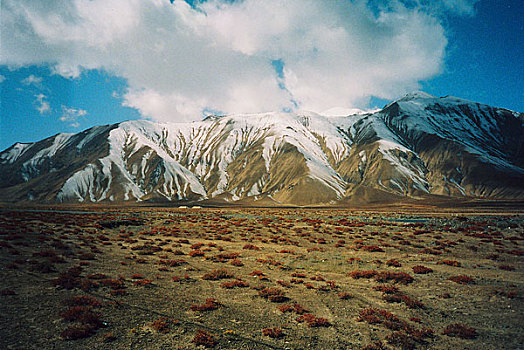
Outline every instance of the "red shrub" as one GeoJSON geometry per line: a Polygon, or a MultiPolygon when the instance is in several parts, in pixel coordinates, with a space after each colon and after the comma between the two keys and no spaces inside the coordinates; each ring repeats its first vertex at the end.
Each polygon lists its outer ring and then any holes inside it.
{"type": "Polygon", "coordinates": [[[248,287],[249,287],[249,284],[247,282],[240,280],[234,280],[236,281],[229,282],[225,282],[221,284],[222,289],[223,288],[230,289],[237,287],[241,288],[248,287]]]}
{"type": "Polygon", "coordinates": [[[430,268],[421,265],[417,265],[412,267],[413,271],[415,274],[426,274],[434,271],[430,268]]]}
{"type": "Polygon", "coordinates": [[[250,250],[260,250],[260,248],[254,245],[250,244],[246,244],[243,248],[243,249],[250,250]]]}
{"type": "Polygon", "coordinates": [[[329,327],[332,325],[331,324],[327,319],[323,318],[318,318],[315,316],[311,314],[303,314],[303,315],[297,318],[296,321],[299,322],[306,322],[309,327],[329,327]]]}
{"type": "Polygon", "coordinates": [[[170,323],[169,318],[165,317],[162,317],[152,322],[152,328],[161,333],[165,334],[169,332],[170,328],[170,323]]]}
{"type": "Polygon", "coordinates": [[[453,276],[448,279],[452,281],[461,284],[473,284],[475,283],[474,279],[466,275],[460,275],[458,276],[453,276]]]}
{"type": "Polygon", "coordinates": [[[209,311],[218,309],[222,304],[215,299],[213,298],[208,298],[204,304],[198,305],[192,305],[189,310],[196,311],[209,311]]]}
{"type": "Polygon", "coordinates": [[[259,296],[260,296],[267,299],[272,302],[283,302],[288,300],[288,298],[284,296],[284,291],[281,290],[277,288],[265,288],[259,291],[259,296]]]}
{"type": "Polygon", "coordinates": [[[391,285],[381,285],[373,287],[373,290],[379,291],[384,293],[385,294],[395,294],[399,292],[399,288],[395,286],[391,285]]]}
{"type": "Polygon", "coordinates": [[[442,334],[444,335],[466,339],[472,339],[477,338],[478,334],[475,329],[462,324],[457,323],[455,324],[451,324],[449,325],[443,330],[442,334]]]}
{"type": "Polygon", "coordinates": [[[360,249],[365,251],[372,252],[384,252],[384,250],[378,246],[374,245],[365,245],[360,248],[360,249]]]}
{"type": "Polygon", "coordinates": [[[134,285],[139,286],[151,286],[153,281],[152,279],[145,279],[141,280],[137,280],[133,282],[134,285]]]}
{"type": "Polygon", "coordinates": [[[205,274],[202,278],[202,279],[207,280],[216,280],[230,278],[234,278],[234,276],[232,273],[225,269],[217,269],[205,274]]]}
{"type": "Polygon", "coordinates": [[[98,313],[93,312],[91,307],[87,306],[72,306],[67,310],[61,313],[61,317],[68,321],[74,321],[90,325],[97,328],[103,324],[100,319],[101,315],[98,313]]]}
{"type": "Polygon", "coordinates": [[[292,277],[302,278],[306,278],[307,275],[304,273],[295,273],[297,272],[291,274],[292,277]]]}
{"type": "Polygon", "coordinates": [[[387,266],[400,267],[401,267],[401,263],[398,260],[394,259],[389,259],[391,260],[387,260],[386,263],[387,266]]]}
{"type": "Polygon", "coordinates": [[[232,259],[230,262],[231,265],[239,267],[242,266],[244,266],[243,262],[239,259],[232,259]]]}
{"type": "Polygon", "coordinates": [[[215,347],[217,343],[215,339],[213,334],[204,330],[200,329],[197,332],[197,333],[192,341],[194,343],[197,345],[202,345],[206,347],[211,348],[215,347]]]}
{"type": "Polygon", "coordinates": [[[350,293],[344,292],[339,292],[338,295],[339,298],[343,300],[348,300],[352,298],[354,296],[350,293]]]}
{"type": "Polygon", "coordinates": [[[205,252],[201,250],[194,250],[190,252],[189,253],[188,255],[192,257],[205,256],[205,252]]]}
{"type": "Polygon", "coordinates": [[[284,334],[281,328],[275,327],[271,328],[267,328],[262,330],[262,334],[265,336],[269,336],[271,338],[280,338],[284,337],[284,334]]]}
{"type": "Polygon", "coordinates": [[[441,260],[436,264],[444,264],[450,266],[456,267],[460,267],[461,265],[461,263],[455,260],[450,260],[444,259],[446,260],[441,260]]]}
{"type": "Polygon", "coordinates": [[[384,271],[386,272],[381,272],[376,275],[375,278],[378,282],[387,282],[391,281],[395,283],[408,284],[414,281],[413,277],[406,273],[402,272],[394,272],[384,271]]]}

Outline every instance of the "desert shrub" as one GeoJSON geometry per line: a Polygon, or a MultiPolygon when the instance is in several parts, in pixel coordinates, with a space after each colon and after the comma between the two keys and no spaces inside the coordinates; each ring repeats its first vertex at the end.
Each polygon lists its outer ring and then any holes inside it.
{"type": "Polygon", "coordinates": [[[162,317],[152,322],[152,328],[161,333],[165,334],[169,332],[170,328],[170,321],[168,317],[162,317]]]}
{"type": "Polygon", "coordinates": [[[71,306],[69,309],[61,313],[60,316],[64,319],[68,321],[74,321],[79,322],[83,324],[87,324],[97,328],[103,324],[100,319],[101,315],[98,313],[93,312],[91,306],[71,306]]]}
{"type": "Polygon", "coordinates": [[[190,246],[190,248],[194,250],[197,250],[206,244],[203,243],[196,243],[190,246]]]}
{"type": "Polygon", "coordinates": [[[196,334],[192,342],[196,344],[197,345],[202,345],[209,348],[212,348],[216,346],[217,342],[215,339],[213,334],[202,329],[199,329],[196,334]]]}
{"type": "Polygon", "coordinates": [[[378,286],[374,286],[373,289],[374,290],[382,292],[385,294],[394,294],[399,292],[399,288],[395,286],[391,285],[380,285],[378,286]]]}
{"type": "Polygon", "coordinates": [[[400,262],[398,260],[394,259],[389,259],[391,260],[387,260],[386,263],[387,266],[400,267],[402,266],[400,262]]]}
{"type": "Polygon", "coordinates": [[[442,251],[432,249],[428,248],[424,248],[424,249],[419,252],[423,254],[442,255],[442,251]]]}
{"type": "Polygon", "coordinates": [[[402,272],[394,272],[386,271],[384,272],[379,272],[375,277],[375,279],[379,282],[387,282],[391,281],[395,283],[408,284],[414,281],[413,277],[406,273],[402,272]]]}
{"type": "Polygon", "coordinates": [[[275,327],[271,328],[267,328],[262,330],[262,334],[265,336],[269,336],[271,338],[280,338],[284,337],[284,334],[281,328],[275,327]]]}
{"type": "Polygon", "coordinates": [[[465,275],[460,275],[456,276],[453,276],[448,279],[452,281],[461,284],[474,284],[475,282],[473,278],[469,276],[465,275]]]}
{"type": "Polygon", "coordinates": [[[298,273],[296,272],[291,274],[292,277],[301,278],[305,278],[308,276],[304,273],[298,273]]]}
{"type": "Polygon", "coordinates": [[[239,259],[232,259],[230,262],[231,265],[239,267],[242,266],[244,266],[243,262],[239,259]]]}
{"type": "Polygon", "coordinates": [[[340,292],[337,294],[338,296],[341,300],[348,300],[354,297],[353,296],[351,293],[345,292],[340,292]]]}
{"type": "Polygon", "coordinates": [[[265,288],[259,291],[259,296],[260,296],[267,299],[272,302],[284,302],[288,300],[289,300],[285,295],[284,291],[280,289],[276,288],[265,288]]]}
{"type": "Polygon", "coordinates": [[[385,294],[383,297],[384,300],[388,302],[393,302],[398,303],[402,302],[411,309],[424,308],[424,304],[421,302],[413,299],[403,293],[397,293],[393,294],[385,294]]]}
{"type": "Polygon", "coordinates": [[[459,323],[454,323],[456,324],[451,324],[446,327],[443,331],[442,334],[444,335],[466,339],[472,339],[477,338],[478,334],[475,329],[459,323]]]}
{"type": "Polygon", "coordinates": [[[492,292],[492,294],[497,295],[503,296],[511,299],[515,298],[519,296],[519,294],[517,290],[511,290],[497,289],[492,292]]]}
{"type": "Polygon", "coordinates": [[[378,246],[374,245],[365,245],[360,248],[360,249],[365,251],[372,252],[384,252],[384,250],[378,246]]]}
{"type": "Polygon", "coordinates": [[[242,288],[249,287],[249,285],[247,282],[240,280],[236,280],[234,281],[221,283],[220,287],[221,286],[223,288],[230,289],[238,287],[238,288],[242,288]]]}
{"type": "Polygon", "coordinates": [[[206,299],[205,303],[200,305],[192,305],[189,310],[196,311],[209,311],[218,309],[222,304],[215,299],[213,298],[210,298],[206,299]]]}
{"type": "Polygon", "coordinates": [[[152,286],[153,279],[142,279],[140,280],[133,281],[133,284],[137,286],[152,286]]]}
{"type": "Polygon", "coordinates": [[[79,286],[80,280],[80,275],[83,268],[79,266],[72,267],[64,272],[60,273],[59,277],[53,281],[54,286],[59,286],[69,290],[79,286]]]}
{"type": "Polygon", "coordinates": [[[433,272],[434,271],[430,268],[420,265],[415,265],[417,266],[413,266],[412,269],[415,274],[425,274],[433,272]]]}
{"type": "Polygon", "coordinates": [[[188,253],[188,255],[192,257],[194,257],[205,256],[205,252],[201,250],[194,250],[188,253]]]}
{"type": "Polygon", "coordinates": [[[441,260],[436,264],[441,264],[456,267],[460,267],[461,265],[461,263],[455,260],[451,260],[446,259],[442,260],[441,260]]]}
{"type": "Polygon", "coordinates": [[[243,248],[243,249],[250,250],[260,250],[260,248],[254,245],[250,244],[246,244],[243,248]]]}
{"type": "Polygon", "coordinates": [[[502,270],[510,271],[514,271],[515,270],[515,266],[511,265],[499,265],[498,268],[502,270]]]}
{"type": "Polygon", "coordinates": [[[287,288],[291,288],[292,286],[290,282],[279,280],[277,280],[276,283],[282,286],[287,288]]]}
{"type": "Polygon", "coordinates": [[[232,273],[225,269],[217,269],[205,274],[202,278],[202,279],[207,280],[216,280],[230,278],[234,278],[234,276],[232,273]]]}
{"type": "Polygon", "coordinates": [[[303,314],[303,315],[297,318],[296,319],[297,322],[306,322],[306,324],[310,327],[330,327],[331,323],[326,319],[325,318],[317,317],[312,314],[303,314]]]}
{"type": "Polygon", "coordinates": [[[297,314],[301,315],[306,313],[310,311],[308,310],[301,305],[297,303],[292,303],[294,304],[287,304],[281,305],[277,308],[282,312],[284,313],[287,312],[294,312],[297,314]]]}
{"type": "Polygon", "coordinates": [[[115,279],[108,278],[110,279],[105,279],[98,281],[104,286],[109,287],[112,289],[121,289],[125,288],[125,286],[124,281],[115,279]]]}

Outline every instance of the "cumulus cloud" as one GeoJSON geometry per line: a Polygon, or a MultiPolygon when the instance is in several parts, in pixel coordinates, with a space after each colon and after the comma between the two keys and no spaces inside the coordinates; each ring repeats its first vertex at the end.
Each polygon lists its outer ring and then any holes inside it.
{"type": "Polygon", "coordinates": [[[48,97],[41,93],[37,95],[36,96],[35,105],[35,109],[41,114],[49,113],[51,110],[50,105],[48,101],[46,101],[47,98],[48,97]]]}
{"type": "MultiPolygon", "coordinates": [[[[447,40],[438,16],[428,5],[441,3],[436,1],[411,1],[409,6],[400,1],[379,2],[379,6],[371,6],[377,1],[247,0],[234,2],[215,0],[197,2],[194,8],[183,1],[153,0],[66,0],[32,1],[6,0],[2,2],[3,63],[15,67],[33,64],[51,64],[55,73],[71,78],[79,78],[83,69],[102,69],[126,79],[129,85],[123,104],[137,109],[143,116],[164,121],[201,119],[203,111],[214,110],[226,113],[255,112],[298,108],[319,111],[335,106],[366,107],[370,97],[392,98],[419,87],[419,82],[437,75],[443,67],[447,40]],[[272,63],[277,60],[284,66],[278,73],[272,63]]],[[[462,0],[457,2],[443,1],[441,5],[456,13],[469,14],[476,1],[462,0]]]]}
{"type": "Polygon", "coordinates": [[[29,85],[41,86],[41,84],[43,80],[43,78],[36,76],[31,74],[20,82],[24,85],[30,86],[29,85]]]}
{"type": "Polygon", "coordinates": [[[62,116],[60,117],[60,121],[67,123],[71,126],[75,128],[79,127],[80,125],[78,119],[87,115],[87,111],[82,109],[72,108],[73,107],[62,106],[62,116]]]}

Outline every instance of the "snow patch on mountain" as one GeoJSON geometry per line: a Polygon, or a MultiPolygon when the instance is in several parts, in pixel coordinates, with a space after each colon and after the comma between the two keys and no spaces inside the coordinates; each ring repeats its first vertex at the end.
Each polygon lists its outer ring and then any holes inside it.
{"type": "Polygon", "coordinates": [[[3,163],[13,163],[23,155],[33,144],[34,143],[15,143],[15,144],[4,152],[0,154],[0,164],[3,163]]]}

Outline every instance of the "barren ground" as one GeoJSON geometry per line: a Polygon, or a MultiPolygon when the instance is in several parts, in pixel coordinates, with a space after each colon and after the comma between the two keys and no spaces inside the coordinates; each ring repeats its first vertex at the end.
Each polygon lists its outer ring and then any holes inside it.
{"type": "Polygon", "coordinates": [[[450,210],[424,208],[376,210],[316,209],[233,209],[76,206],[55,208],[41,207],[34,210],[4,207],[0,213],[0,349],[193,349],[204,346],[226,349],[521,349],[524,345],[524,245],[524,215],[522,211],[450,210]]]}

